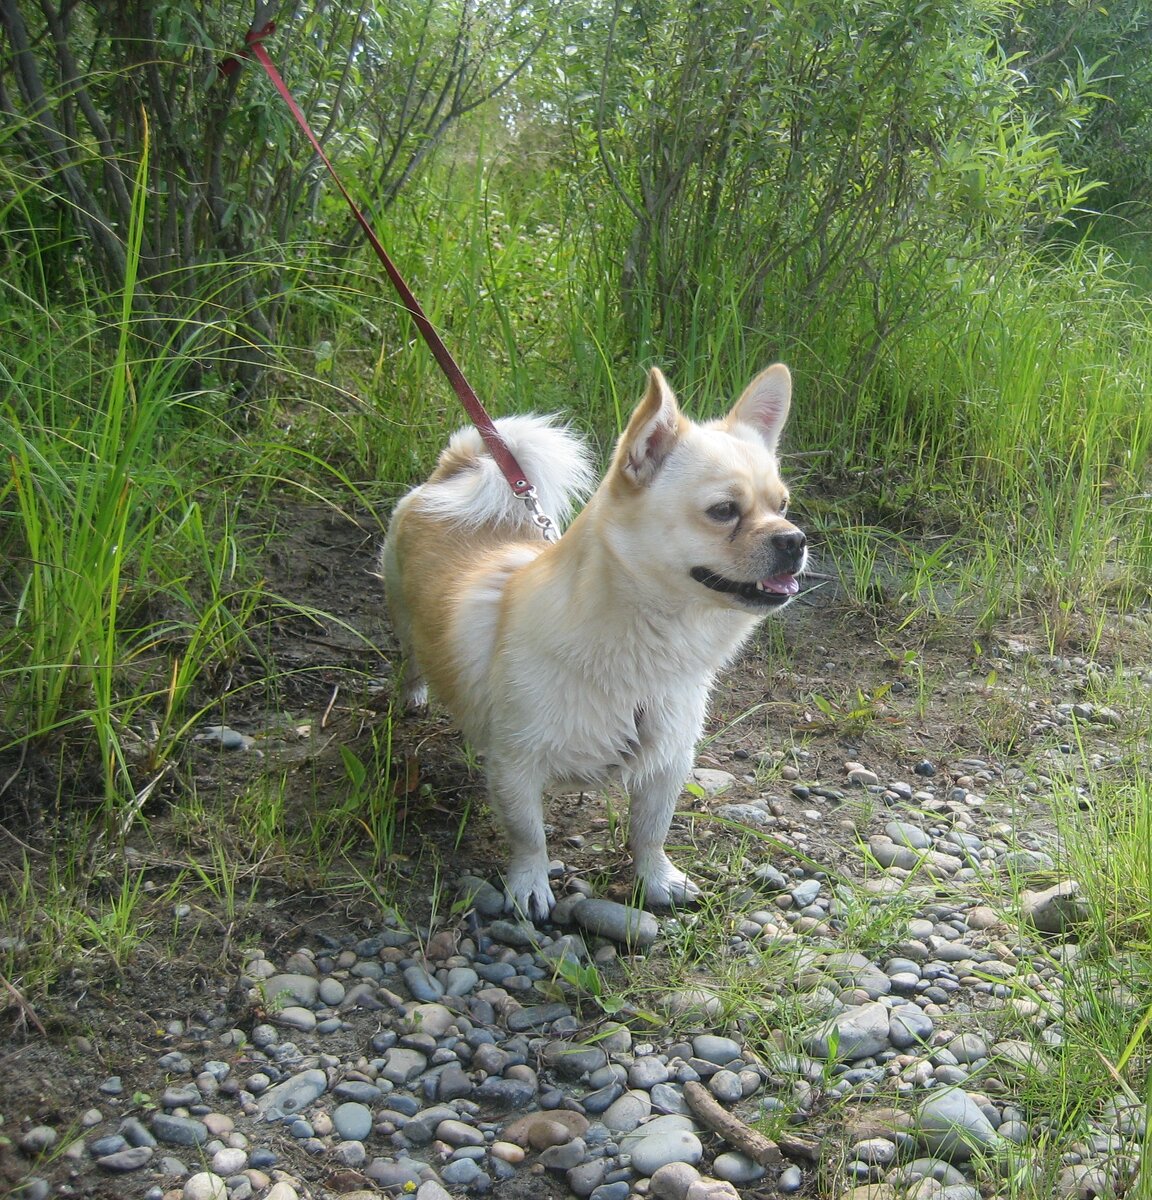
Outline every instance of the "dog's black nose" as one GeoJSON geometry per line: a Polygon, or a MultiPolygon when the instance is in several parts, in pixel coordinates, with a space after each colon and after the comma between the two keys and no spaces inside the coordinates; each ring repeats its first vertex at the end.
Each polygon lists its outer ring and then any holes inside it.
{"type": "Polygon", "coordinates": [[[788,532],[775,534],[771,538],[771,543],[774,549],[791,563],[799,565],[803,557],[806,546],[806,536],[801,530],[795,529],[788,532]]]}

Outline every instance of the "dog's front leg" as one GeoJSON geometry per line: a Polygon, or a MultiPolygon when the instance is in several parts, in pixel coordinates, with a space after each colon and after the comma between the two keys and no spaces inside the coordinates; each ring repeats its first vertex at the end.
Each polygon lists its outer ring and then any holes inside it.
{"type": "Polygon", "coordinates": [[[548,880],[548,858],[543,809],[543,780],[531,773],[490,760],[487,769],[490,804],[502,827],[510,848],[510,858],[506,884],[506,907],[522,914],[534,922],[547,919],[555,902],[548,880]]]}
{"type": "Polygon", "coordinates": [[[689,903],[700,896],[700,888],[668,859],[664,847],[678,797],[691,766],[691,759],[684,759],[652,773],[635,778],[630,785],[629,847],[633,853],[636,877],[643,890],[645,900],[649,905],[668,906],[689,903]]]}

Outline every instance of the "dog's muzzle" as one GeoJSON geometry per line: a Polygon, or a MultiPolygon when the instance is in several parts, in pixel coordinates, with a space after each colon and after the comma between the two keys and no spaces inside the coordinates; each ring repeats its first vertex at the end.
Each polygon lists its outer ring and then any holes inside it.
{"type": "Polygon", "coordinates": [[[807,555],[806,535],[799,528],[771,535],[768,541],[771,551],[767,573],[753,581],[732,579],[704,567],[694,567],[690,572],[692,578],[709,589],[731,597],[743,606],[755,609],[782,607],[799,593],[799,582],[797,577],[805,567],[807,555]]]}

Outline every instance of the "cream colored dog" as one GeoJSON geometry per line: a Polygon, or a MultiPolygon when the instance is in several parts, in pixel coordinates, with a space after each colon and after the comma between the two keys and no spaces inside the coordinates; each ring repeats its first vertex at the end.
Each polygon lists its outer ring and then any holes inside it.
{"type": "MultiPolygon", "coordinates": [[[[424,704],[429,686],[485,761],[490,802],[511,845],[508,904],[533,919],[546,918],[554,902],[549,882],[542,793],[548,784],[598,787],[618,778],[630,794],[629,844],[648,904],[684,903],[699,895],[699,887],[669,860],[663,847],[678,796],[691,768],[713,680],[765,614],[779,609],[796,594],[806,559],[806,536],[786,519],[788,493],[777,472],[776,447],[790,407],[791,375],[778,363],[754,379],[725,418],[702,425],[685,418],[660,370],[652,369],[646,394],[629,421],[603,482],[557,543],[544,542],[472,428],[456,433],[429,480],[400,501],[389,525],[381,563],[390,614],[405,660],[404,698],[409,705],[424,704]]],[[[527,476],[537,485],[543,509],[560,522],[590,489],[592,474],[587,451],[571,433],[540,417],[509,417],[496,423],[527,476]]]]}

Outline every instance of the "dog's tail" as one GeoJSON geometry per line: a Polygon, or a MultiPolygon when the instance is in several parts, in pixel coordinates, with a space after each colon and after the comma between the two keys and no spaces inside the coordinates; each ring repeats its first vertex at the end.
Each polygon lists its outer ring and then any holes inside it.
{"type": "MultiPolygon", "coordinates": [[[[471,528],[484,526],[528,530],[533,527],[527,506],[512,490],[475,427],[465,427],[453,435],[428,483],[420,490],[420,506],[431,515],[471,528]]],[[[568,521],[576,504],[588,496],[594,486],[594,471],[589,450],[578,436],[551,416],[513,415],[494,422],[517,462],[535,487],[540,508],[561,528],[568,521]]]]}

